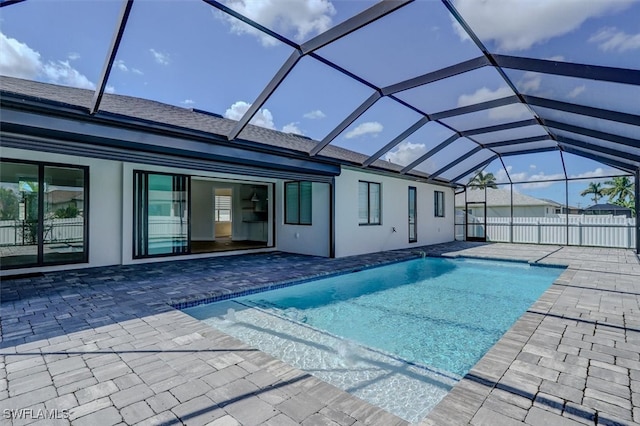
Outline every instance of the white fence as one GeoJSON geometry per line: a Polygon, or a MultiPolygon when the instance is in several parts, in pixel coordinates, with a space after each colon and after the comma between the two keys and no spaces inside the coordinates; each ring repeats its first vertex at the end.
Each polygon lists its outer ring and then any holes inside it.
{"type": "MultiPolygon", "coordinates": [[[[487,217],[486,235],[487,241],[502,242],[548,244],[562,244],[607,247],[630,248],[636,248],[636,237],[635,218],[627,218],[622,216],[600,215],[569,215],[568,230],[566,216],[550,217],[517,217],[511,218],[487,217]]],[[[481,229],[485,219],[477,216],[470,224],[470,228],[475,229],[476,236],[481,229]]],[[[464,226],[457,225],[456,230],[456,239],[463,239],[464,226]]]]}
{"type": "MultiPolygon", "coordinates": [[[[82,241],[84,236],[84,219],[80,217],[68,219],[49,219],[45,220],[44,229],[44,243],[59,242],[67,242],[82,241]]],[[[30,224],[24,221],[12,220],[0,221],[0,246],[10,246],[28,244],[32,244],[32,233],[35,233],[35,224],[30,224]]]]}

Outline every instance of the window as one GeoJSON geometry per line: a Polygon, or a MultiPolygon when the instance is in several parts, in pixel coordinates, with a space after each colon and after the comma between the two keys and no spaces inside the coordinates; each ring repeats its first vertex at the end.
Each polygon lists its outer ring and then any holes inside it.
{"type": "Polygon", "coordinates": [[[232,197],[229,195],[215,195],[215,208],[214,213],[216,222],[231,222],[232,218],[231,211],[231,203],[232,197]]]}
{"type": "Polygon", "coordinates": [[[408,199],[408,215],[409,237],[409,243],[417,242],[417,194],[416,187],[409,186],[408,199]]]}
{"type": "Polygon", "coordinates": [[[358,203],[359,201],[359,225],[381,225],[381,187],[380,183],[376,183],[360,181],[359,186],[358,203]]]}
{"type": "Polygon", "coordinates": [[[302,225],[312,225],[312,182],[304,181],[298,182],[285,182],[285,224],[302,225]]]}
{"type": "Polygon", "coordinates": [[[444,198],[444,192],[440,191],[435,191],[434,194],[434,216],[437,217],[444,217],[445,215],[444,198]]]}
{"type": "Polygon", "coordinates": [[[89,172],[87,167],[30,162],[15,160],[2,160],[0,167],[0,261],[2,269],[88,262],[87,238],[88,234],[88,184],[89,172]]]}
{"type": "Polygon", "coordinates": [[[555,210],[555,214],[561,214],[561,210],[560,208],[556,208],[555,210]]]}

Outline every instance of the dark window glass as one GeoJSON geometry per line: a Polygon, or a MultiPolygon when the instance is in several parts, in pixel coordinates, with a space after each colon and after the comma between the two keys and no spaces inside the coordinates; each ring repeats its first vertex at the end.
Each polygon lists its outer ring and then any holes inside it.
{"type": "Polygon", "coordinates": [[[304,225],[312,225],[312,182],[304,181],[298,182],[285,182],[285,224],[304,225]]]}
{"type": "Polygon", "coordinates": [[[358,212],[359,224],[364,225],[377,225],[381,224],[381,187],[380,183],[377,183],[360,181],[358,189],[359,189],[358,198],[359,205],[358,212]]]}
{"type": "Polygon", "coordinates": [[[417,242],[417,194],[416,187],[409,187],[408,198],[408,214],[409,236],[409,242],[417,242]]]}
{"type": "Polygon", "coordinates": [[[440,191],[435,191],[434,194],[434,216],[437,217],[444,217],[445,215],[444,198],[444,192],[440,191]]]}

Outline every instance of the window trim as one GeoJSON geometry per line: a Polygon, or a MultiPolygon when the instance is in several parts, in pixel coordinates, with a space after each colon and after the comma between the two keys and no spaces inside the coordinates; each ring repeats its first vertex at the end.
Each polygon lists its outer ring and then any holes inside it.
{"type": "Polygon", "coordinates": [[[90,212],[89,208],[90,204],[89,200],[90,194],[90,180],[89,166],[65,163],[36,161],[1,157],[0,163],[15,163],[33,165],[38,166],[38,179],[39,183],[38,193],[38,238],[36,262],[27,264],[13,265],[6,266],[4,262],[0,262],[0,270],[23,269],[89,263],[89,222],[90,212]],[[43,237],[44,215],[44,185],[40,185],[44,180],[44,173],[45,167],[52,167],[71,168],[81,170],[83,174],[84,185],[83,189],[84,193],[83,208],[83,256],[81,259],[69,261],[45,262],[44,257],[44,241],[43,237]]]}
{"type": "MultiPolygon", "coordinates": [[[[367,183],[367,222],[360,222],[360,218],[358,217],[359,226],[378,226],[382,225],[382,184],[379,182],[373,182],[369,181],[359,180],[358,183],[358,192],[360,187],[360,183],[367,183]],[[379,194],[378,202],[379,220],[378,222],[371,222],[371,208],[370,210],[371,203],[371,185],[378,185],[379,190],[378,194],[379,194]]],[[[359,192],[358,194],[358,204],[359,202],[359,192]]],[[[359,203],[358,205],[358,211],[359,209],[359,203]]]]}
{"type": "Polygon", "coordinates": [[[285,181],[283,187],[284,209],[284,225],[307,226],[313,226],[313,181],[285,181]],[[288,209],[287,194],[287,186],[295,184],[298,188],[297,198],[298,212],[298,218],[297,222],[288,221],[288,217],[287,213],[288,209]],[[302,203],[301,200],[301,188],[300,184],[304,182],[308,182],[311,186],[311,191],[310,204],[309,209],[311,213],[311,217],[308,223],[301,221],[301,215],[300,215],[302,203]]]}
{"type": "Polygon", "coordinates": [[[445,217],[445,195],[444,191],[440,191],[436,190],[434,192],[434,217],[438,217],[443,218],[445,217]],[[439,197],[439,194],[441,194],[441,197],[439,197]],[[440,210],[441,210],[441,215],[440,213],[439,209],[440,210]],[[437,207],[441,207],[441,209],[440,209],[437,207]]]}

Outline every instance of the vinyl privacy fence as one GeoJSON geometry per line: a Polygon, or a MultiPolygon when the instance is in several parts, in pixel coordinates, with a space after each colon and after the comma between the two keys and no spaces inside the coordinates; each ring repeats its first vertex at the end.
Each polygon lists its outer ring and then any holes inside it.
{"type": "MultiPolygon", "coordinates": [[[[566,216],[550,217],[516,217],[512,218],[494,217],[487,217],[486,233],[487,241],[498,242],[575,245],[622,248],[636,248],[636,239],[635,218],[627,218],[622,216],[600,215],[569,215],[568,224],[566,216]]],[[[480,235],[484,226],[484,217],[473,217],[469,223],[469,227],[476,235],[480,235]]],[[[464,226],[456,226],[456,239],[464,239],[464,226]]]]}
{"type": "MultiPolygon", "coordinates": [[[[60,219],[46,219],[44,222],[44,239],[45,243],[56,242],[75,242],[83,240],[84,220],[81,216],[76,218],[60,219]]],[[[36,224],[17,220],[4,220],[0,222],[0,245],[5,246],[24,245],[28,245],[34,242],[37,230],[36,224]]]]}

